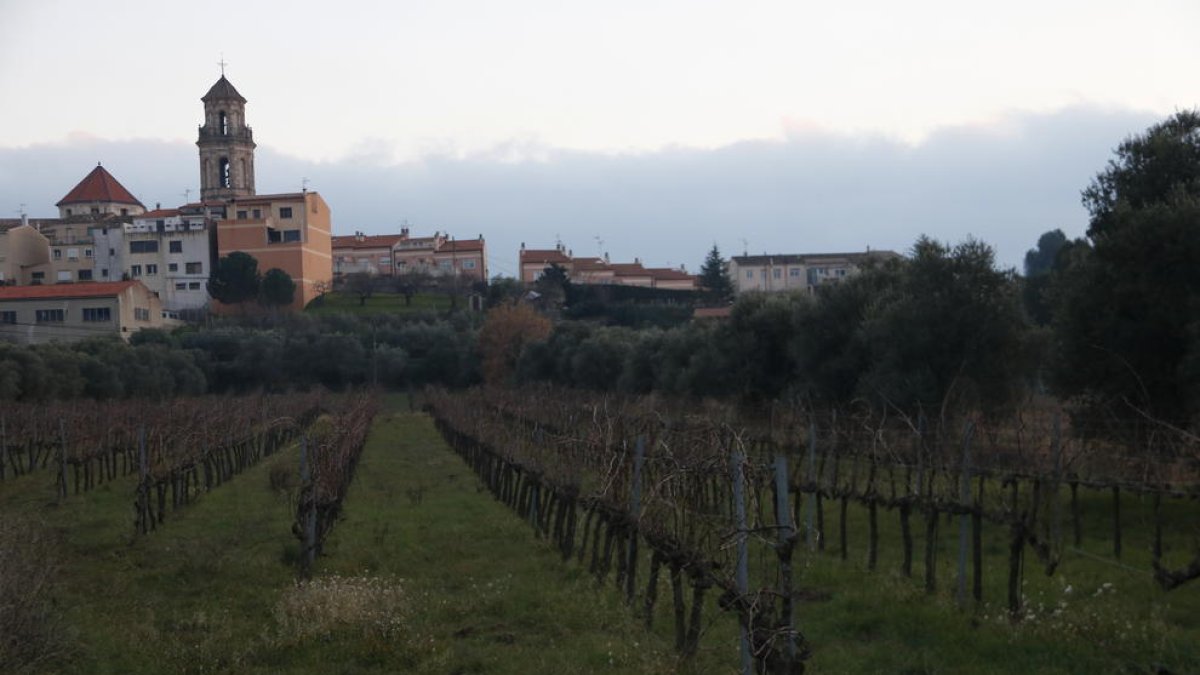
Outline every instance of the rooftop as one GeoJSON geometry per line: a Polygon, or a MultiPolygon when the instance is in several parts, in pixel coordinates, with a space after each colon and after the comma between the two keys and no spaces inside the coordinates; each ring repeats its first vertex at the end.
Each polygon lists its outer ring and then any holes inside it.
{"type": "Polygon", "coordinates": [[[866,259],[874,259],[885,260],[902,257],[898,254],[888,250],[860,252],[783,254],[771,254],[734,256],[730,259],[740,265],[773,265],[809,264],[819,262],[838,262],[857,263],[866,259]]]}
{"type": "Polygon", "coordinates": [[[141,281],[117,281],[115,282],[95,282],[48,285],[13,286],[0,287],[0,300],[20,300],[55,299],[111,297],[119,294],[132,286],[141,285],[141,281]]]}
{"type": "Polygon", "coordinates": [[[223,74],[218,80],[200,100],[206,102],[212,100],[234,100],[244,104],[246,101],[223,74]]]}
{"type": "Polygon", "coordinates": [[[102,202],[132,204],[145,208],[139,201],[106,170],[98,163],[94,169],[64,197],[55,206],[81,203],[102,202]]]}
{"type": "Polygon", "coordinates": [[[341,236],[333,236],[331,246],[332,249],[346,248],[359,249],[390,248],[402,239],[404,235],[363,235],[361,238],[357,235],[345,235],[341,236]]]}

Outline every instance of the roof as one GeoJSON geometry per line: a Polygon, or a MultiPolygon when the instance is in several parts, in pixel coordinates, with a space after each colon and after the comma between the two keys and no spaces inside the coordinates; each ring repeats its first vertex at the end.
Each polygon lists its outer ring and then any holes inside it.
{"type": "Polygon", "coordinates": [[[573,268],[577,271],[611,271],[611,266],[605,260],[598,258],[578,258],[573,261],[573,268]]]}
{"type": "Polygon", "coordinates": [[[402,239],[404,235],[364,235],[361,239],[356,235],[345,235],[331,237],[331,248],[336,249],[343,248],[359,249],[390,248],[402,239]]]}
{"type": "Polygon", "coordinates": [[[137,220],[165,218],[179,216],[181,211],[178,209],[155,209],[133,217],[137,220]]]}
{"type": "Polygon", "coordinates": [[[55,206],[79,203],[98,202],[125,203],[145,207],[139,201],[106,170],[98,163],[94,169],[64,197],[55,206]]]}
{"type": "Polygon", "coordinates": [[[201,100],[206,102],[212,100],[234,100],[244,104],[246,101],[223,74],[218,80],[208,91],[201,100]]]}
{"type": "Polygon", "coordinates": [[[694,281],[696,276],[683,271],[671,268],[648,268],[646,271],[650,273],[655,279],[668,280],[679,280],[694,281]]]}
{"type": "Polygon", "coordinates": [[[305,199],[309,195],[318,195],[316,191],[309,190],[304,192],[294,193],[264,194],[244,196],[234,198],[228,201],[236,204],[257,203],[263,203],[275,201],[300,201],[305,199]]]}
{"type": "Polygon", "coordinates": [[[729,318],[732,313],[732,306],[725,306],[723,307],[698,307],[694,309],[693,315],[693,319],[712,319],[729,318]]]}
{"type": "Polygon", "coordinates": [[[0,287],[0,300],[22,300],[108,297],[116,296],[134,285],[141,285],[141,281],[117,281],[115,282],[97,282],[47,285],[13,286],[0,287]]]}
{"type": "Polygon", "coordinates": [[[643,276],[647,277],[651,276],[650,271],[645,268],[639,263],[614,263],[610,265],[616,276],[643,276]]]}
{"type": "Polygon", "coordinates": [[[557,249],[541,250],[525,249],[520,252],[520,260],[522,264],[531,263],[570,263],[573,261],[561,251],[557,249]]]}
{"type": "Polygon", "coordinates": [[[468,240],[450,240],[446,241],[438,248],[437,253],[451,253],[474,252],[480,252],[484,250],[484,241],[481,239],[470,239],[468,240]]]}
{"type": "Polygon", "coordinates": [[[856,263],[866,259],[879,259],[883,260],[902,257],[898,254],[889,250],[837,253],[815,253],[793,254],[732,256],[730,260],[740,265],[764,265],[773,264],[777,265],[806,264],[818,261],[830,261],[835,260],[856,263]]]}

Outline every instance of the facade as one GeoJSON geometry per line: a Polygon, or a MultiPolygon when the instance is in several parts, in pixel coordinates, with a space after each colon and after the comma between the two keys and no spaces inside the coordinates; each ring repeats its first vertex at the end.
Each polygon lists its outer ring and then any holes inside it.
{"type": "Polygon", "coordinates": [[[130,335],[144,328],[166,328],[179,323],[165,318],[161,301],[139,281],[122,281],[32,286],[12,286],[0,288],[0,338],[21,344],[35,344],[55,341],[68,342],[106,335],[128,340],[130,335]]]}
{"type": "Polygon", "coordinates": [[[519,259],[520,280],[526,283],[537,281],[547,266],[556,265],[565,268],[572,283],[589,285],[600,284],[610,284],[674,290],[695,290],[698,286],[696,275],[689,274],[682,268],[646,268],[637,257],[633,263],[611,263],[606,253],[605,258],[589,257],[574,257],[571,251],[560,245],[553,249],[528,249],[522,244],[519,259]]]}
{"type": "Polygon", "coordinates": [[[134,217],[131,223],[118,223],[113,226],[93,228],[92,232],[96,250],[95,258],[96,274],[101,280],[131,279],[140,281],[161,299],[166,310],[173,312],[199,310],[208,305],[207,285],[214,245],[214,230],[207,215],[197,209],[187,212],[177,209],[156,209],[134,217]]]}
{"type": "Polygon", "coordinates": [[[734,256],[730,259],[729,270],[737,294],[753,291],[774,292],[797,291],[812,293],[821,285],[836,283],[855,274],[869,261],[883,261],[900,257],[897,253],[890,251],[869,251],[864,252],[846,253],[782,254],[778,255],[734,256]]]}
{"type": "Polygon", "coordinates": [[[238,250],[257,258],[259,270],[262,274],[272,268],[279,268],[291,276],[297,287],[293,308],[301,309],[327,289],[332,280],[331,230],[331,214],[328,206],[318,193],[306,191],[298,193],[254,196],[229,201],[225,208],[226,217],[216,224],[218,256],[223,257],[238,250]]]}
{"type": "Polygon", "coordinates": [[[486,243],[481,234],[477,239],[457,240],[439,232],[429,237],[411,237],[408,228],[402,228],[400,235],[366,235],[359,231],[352,235],[332,237],[332,250],[335,275],[358,273],[393,276],[416,272],[439,276],[452,275],[473,281],[487,280],[486,243]]]}

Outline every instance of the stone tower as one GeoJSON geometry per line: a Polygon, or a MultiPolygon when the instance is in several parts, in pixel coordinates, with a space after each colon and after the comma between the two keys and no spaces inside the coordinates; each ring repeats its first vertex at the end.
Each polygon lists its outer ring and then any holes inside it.
{"type": "Polygon", "coordinates": [[[246,101],[223,75],[201,99],[204,105],[205,123],[200,127],[198,140],[201,174],[201,197],[202,201],[223,200],[255,195],[254,151],[256,146],[253,140],[252,130],[245,122],[244,110],[246,101]]]}

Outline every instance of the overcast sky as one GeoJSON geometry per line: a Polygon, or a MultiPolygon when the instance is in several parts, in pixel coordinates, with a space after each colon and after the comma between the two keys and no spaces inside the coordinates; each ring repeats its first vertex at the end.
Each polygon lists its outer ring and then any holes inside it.
{"type": "Polygon", "coordinates": [[[338,233],[395,231],[406,219],[414,230],[487,237],[495,273],[512,273],[520,241],[544,248],[560,238],[578,254],[608,251],[616,258],[695,267],[714,241],[727,253],[907,248],[922,231],[953,242],[972,234],[995,245],[1003,264],[1016,265],[1041,232],[1058,226],[1077,237],[1086,223],[1078,195],[1122,138],[1200,100],[1198,2],[850,2],[556,1],[326,2],[242,2],[217,5],[156,1],[3,0],[0,4],[0,215],[53,215],[53,204],[100,160],[145,203],[175,204],[199,188],[194,134],[203,114],[199,98],[218,76],[223,54],[228,77],[245,97],[258,148],[258,191],[297,190],[303,177],[331,203],[338,233]]]}

